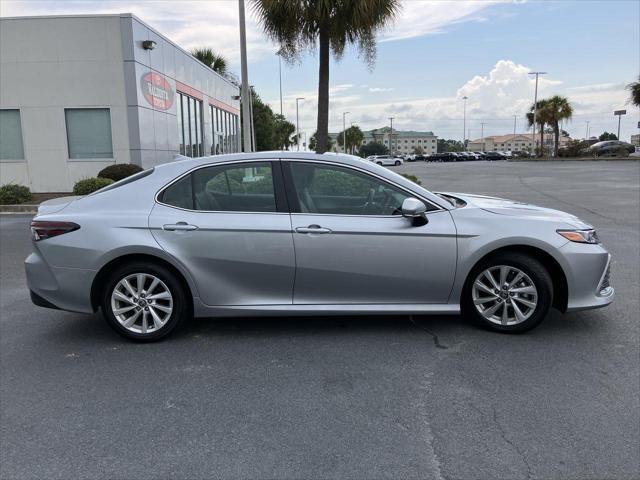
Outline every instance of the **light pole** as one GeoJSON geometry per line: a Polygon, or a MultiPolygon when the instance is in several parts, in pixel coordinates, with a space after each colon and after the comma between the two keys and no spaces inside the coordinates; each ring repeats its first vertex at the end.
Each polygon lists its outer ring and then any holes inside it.
{"type": "Polygon", "coordinates": [[[246,30],[245,19],[245,13],[244,0],[239,0],[239,21],[241,56],[241,97],[243,137],[243,152],[252,152],[252,143],[250,101],[249,86],[247,64],[246,30]]]}
{"type": "Polygon", "coordinates": [[[393,121],[395,117],[388,117],[390,121],[390,127],[389,144],[391,153],[393,153],[393,150],[391,149],[392,145],[393,137],[393,121]]]}
{"type": "Polygon", "coordinates": [[[585,140],[589,141],[589,125],[590,121],[585,121],[586,125],[586,133],[585,140]]]}
{"type": "Polygon", "coordinates": [[[296,100],[296,131],[297,149],[299,152],[300,148],[300,141],[299,120],[299,100],[304,100],[304,97],[297,97],[296,100]]]}
{"type": "Polygon", "coordinates": [[[350,113],[351,112],[345,111],[347,112],[343,112],[343,153],[346,153],[347,151],[346,136],[346,115],[350,113]]]}
{"type": "Polygon", "coordinates": [[[282,86],[282,80],[281,59],[281,51],[280,49],[277,53],[279,61],[279,84],[280,104],[280,115],[283,116],[283,107],[282,86]]]}
{"type": "Polygon", "coordinates": [[[515,141],[516,131],[517,119],[517,115],[513,115],[514,119],[514,129],[513,133],[514,137],[514,143],[515,141]]]}
{"type": "Polygon", "coordinates": [[[487,123],[481,122],[481,135],[482,145],[482,149],[483,153],[485,151],[485,147],[484,130],[484,125],[487,123]]]}
{"type": "Polygon", "coordinates": [[[468,98],[469,97],[465,96],[463,98],[463,147],[466,151],[466,141],[465,143],[466,137],[466,102],[468,98]]]}
{"type": "MultiPolygon", "coordinates": [[[[534,105],[533,128],[532,138],[532,142],[534,149],[534,155],[535,153],[535,148],[536,144],[535,135],[536,130],[537,112],[537,99],[538,83],[538,79],[539,75],[546,74],[548,72],[543,72],[537,71],[539,72],[529,72],[529,75],[535,75],[535,84],[534,105]]],[[[541,147],[542,149],[542,144],[541,147]]]]}

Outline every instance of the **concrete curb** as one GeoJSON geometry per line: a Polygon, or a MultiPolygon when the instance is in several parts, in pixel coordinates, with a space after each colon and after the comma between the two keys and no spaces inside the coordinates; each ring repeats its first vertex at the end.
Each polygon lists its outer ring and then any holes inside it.
{"type": "Polygon", "coordinates": [[[22,204],[20,205],[0,205],[0,214],[37,214],[38,205],[28,205],[22,204]]]}

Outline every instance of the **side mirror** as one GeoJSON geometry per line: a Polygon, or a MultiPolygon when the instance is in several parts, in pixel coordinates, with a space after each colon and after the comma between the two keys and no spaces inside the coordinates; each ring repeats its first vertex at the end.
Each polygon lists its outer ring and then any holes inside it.
{"type": "Polygon", "coordinates": [[[413,197],[409,197],[404,200],[401,207],[403,217],[414,219],[414,225],[416,220],[419,222],[422,221],[422,224],[426,223],[427,218],[426,215],[427,208],[425,204],[419,200],[413,197]]]}

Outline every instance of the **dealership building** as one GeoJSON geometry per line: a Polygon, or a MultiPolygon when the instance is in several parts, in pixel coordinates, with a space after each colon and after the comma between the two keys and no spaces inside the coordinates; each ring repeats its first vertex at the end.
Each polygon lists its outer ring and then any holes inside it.
{"type": "Polygon", "coordinates": [[[194,58],[187,52],[131,14],[0,18],[0,184],[15,183],[29,186],[33,192],[69,192],[78,179],[94,176],[103,168],[114,163],[131,163],[146,168],[173,160],[177,154],[189,156],[205,156],[239,151],[239,88],[194,58]]]}

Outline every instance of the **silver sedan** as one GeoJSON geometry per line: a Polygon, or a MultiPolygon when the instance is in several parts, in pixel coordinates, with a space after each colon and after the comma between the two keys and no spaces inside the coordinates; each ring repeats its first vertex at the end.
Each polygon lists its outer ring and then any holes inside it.
{"type": "Polygon", "coordinates": [[[190,159],[154,167],[87,196],[62,198],[42,203],[32,223],[33,252],[25,261],[29,289],[35,305],[87,313],[101,309],[107,322],[121,335],[145,342],[162,338],[191,316],[203,317],[365,314],[463,314],[486,327],[501,332],[523,332],[539,324],[552,306],[564,312],[607,306],[615,295],[609,283],[610,255],[600,242],[592,226],[567,213],[497,198],[459,193],[433,193],[377,164],[339,156],[286,152],[271,152],[190,159]]]}

